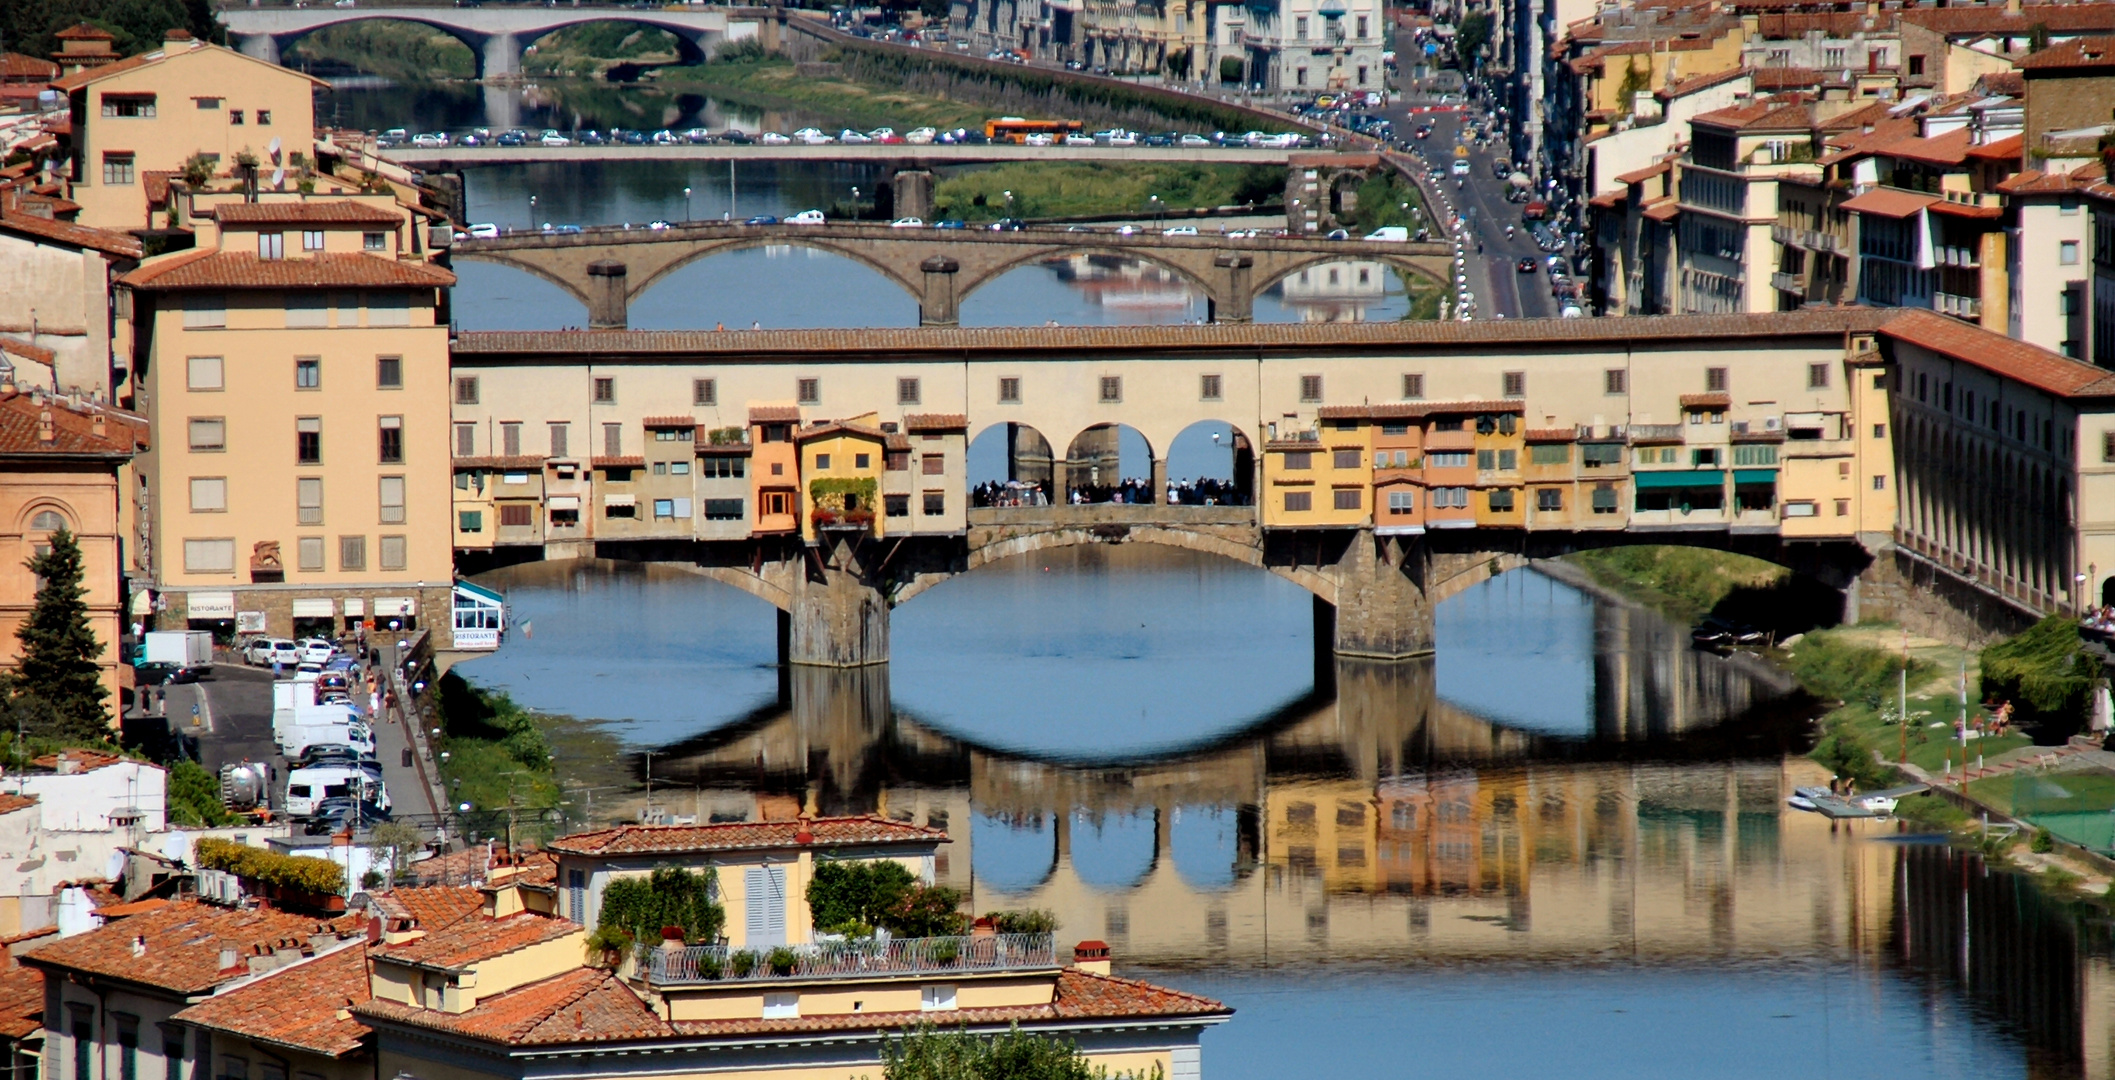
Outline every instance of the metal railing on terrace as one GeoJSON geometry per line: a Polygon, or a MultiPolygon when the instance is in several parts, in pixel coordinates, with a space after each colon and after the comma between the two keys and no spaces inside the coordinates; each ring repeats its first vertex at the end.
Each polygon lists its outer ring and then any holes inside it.
{"type": "Polygon", "coordinates": [[[647,949],[642,967],[647,981],[656,985],[760,982],[789,979],[862,979],[914,975],[980,973],[1048,969],[1058,966],[1053,935],[1044,933],[832,941],[786,947],[769,951],[737,950],[718,945],[647,949]]]}

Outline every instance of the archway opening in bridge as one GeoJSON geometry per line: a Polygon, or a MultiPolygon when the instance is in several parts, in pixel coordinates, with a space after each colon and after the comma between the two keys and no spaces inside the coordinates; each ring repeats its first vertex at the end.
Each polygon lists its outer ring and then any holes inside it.
{"type": "Polygon", "coordinates": [[[973,507],[1047,505],[1052,498],[1053,454],[1050,443],[1041,432],[1026,424],[1006,423],[986,428],[969,444],[965,468],[973,507]]]}
{"type": "Polygon", "coordinates": [[[914,327],[920,324],[918,302],[899,285],[870,267],[850,258],[807,246],[774,244],[710,254],[670,271],[632,300],[628,324],[635,329],[750,329],[914,327]]]}
{"type": "Polygon", "coordinates": [[[583,77],[605,76],[612,81],[634,81],[643,70],[667,65],[693,65],[705,62],[706,54],[698,44],[659,27],[615,18],[602,18],[561,27],[535,38],[523,40],[522,74],[532,76],[583,77]],[[607,67],[601,61],[617,61],[607,67]]]}
{"type": "Polygon", "coordinates": [[[1232,423],[1210,420],[1195,422],[1178,433],[1169,446],[1165,469],[1167,484],[1176,489],[1173,501],[1190,505],[1252,505],[1256,470],[1255,448],[1247,435],[1232,423]]]}
{"type": "Polygon", "coordinates": [[[1150,444],[1142,433],[1128,425],[1105,423],[1086,428],[1071,440],[1062,464],[1063,476],[1056,479],[1068,502],[1101,503],[1105,502],[1158,503],[1165,497],[1158,489],[1157,462],[1150,444]]]}
{"type": "Polygon", "coordinates": [[[978,886],[1016,895],[1034,890],[1050,880],[1057,860],[1057,832],[1061,825],[1056,814],[1040,809],[1034,811],[978,813],[972,816],[970,826],[972,870],[978,886]]]}
{"type": "Polygon", "coordinates": [[[514,267],[468,259],[456,259],[451,266],[458,280],[450,295],[454,323],[462,330],[554,330],[586,327],[588,320],[586,305],[566,289],[542,277],[514,267]]]}
{"type": "Polygon", "coordinates": [[[1159,855],[1156,837],[1157,810],[1150,807],[1097,811],[1082,809],[1073,811],[1069,819],[1070,861],[1075,875],[1087,886],[1103,892],[1124,892],[1136,887],[1150,875],[1159,855]]]}
{"type": "MultiPolygon", "coordinates": [[[[420,84],[441,80],[477,78],[481,58],[471,42],[425,22],[378,16],[324,26],[294,39],[282,52],[282,64],[322,77],[361,74],[420,84]]],[[[404,118],[398,117],[380,127],[404,126],[404,118]]]]}
{"type": "Polygon", "coordinates": [[[1255,298],[1253,321],[1270,323],[1388,321],[1437,318],[1441,285],[1409,273],[1383,260],[1344,259],[1311,264],[1292,271],[1263,289],[1255,298]]]}
{"type": "Polygon", "coordinates": [[[1144,260],[1100,252],[1080,252],[1021,265],[977,287],[959,302],[960,326],[1101,325],[1156,325],[1197,323],[1210,317],[1206,293],[1178,272],[1144,260]]]}

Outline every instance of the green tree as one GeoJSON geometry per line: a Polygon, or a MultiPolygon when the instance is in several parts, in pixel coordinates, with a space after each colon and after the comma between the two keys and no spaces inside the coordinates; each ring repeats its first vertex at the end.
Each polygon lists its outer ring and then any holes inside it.
{"type": "Polygon", "coordinates": [[[885,922],[917,882],[907,869],[894,861],[851,861],[825,860],[817,863],[806,893],[814,925],[825,932],[864,936],[885,922]]]}
{"type": "Polygon", "coordinates": [[[1479,65],[1477,58],[1490,40],[1491,18],[1483,12],[1473,12],[1463,17],[1458,26],[1455,41],[1455,50],[1460,67],[1465,71],[1472,71],[1479,65]]]}
{"type": "Polygon", "coordinates": [[[409,870],[413,856],[425,843],[425,833],[415,826],[405,822],[384,822],[374,826],[370,833],[368,846],[375,865],[379,866],[384,884],[394,882],[409,870]]]}
{"type": "Polygon", "coordinates": [[[110,718],[97,660],[104,650],[88,624],[81,551],[71,531],[63,527],[50,535],[48,548],[25,563],[40,582],[31,612],[15,633],[21,646],[21,658],[12,681],[14,695],[32,697],[49,707],[48,728],[32,733],[69,740],[98,741],[108,738],[110,718]]]}
{"type": "MultiPolygon", "coordinates": [[[[1073,1041],[1022,1034],[1017,1026],[1002,1035],[983,1037],[958,1029],[946,1032],[925,1024],[892,1038],[883,1048],[884,1080],[1111,1080],[1107,1067],[1092,1066],[1073,1041]]],[[[1158,1065],[1148,1074],[1129,1072],[1118,1075],[1118,1080],[1158,1080],[1164,1074],[1158,1065]]]]}
{"type": "Polygon", "coordinates": [[[967,930],[970,919],[960,909],[965,898],[960,891],[942,886],[914,885],[882,919],[882,924],[894,934],[905,937],[934,937],[960,935],[967,930]]]}
{"type": "Polygon", "coordinates": [[[232,823],[236,817],[221,803],[218,780],[198,763],[188,760],[180,760],[170,766],[167,778],[169,816],[172,824],[202,827],[216,827],[232,823]]]}
{"type": "Polygon", "coordinates": [[[225,42],[225,33],[213,14],[209,0],[31,0],[27,2],[0,3],[0,40],[7,50],[39,56],[58,51],[57,32],[84,22],[113,33],[113,47],[121,54],[130,55],[159,48],[168,29],[185,29],[202,40],[225,42]]]}
{"type": "Polygon", "coordinates": [[[678,867],[660,867],[644,878],[632,877],[611,881],[604,890],[597,932],[591,940],[600,948],[621,948],[638,941],[659,942],[663,928],[680,927],[686,942],[703,944],[717,941],[726,920],[723,907],[711,898],[716,878],[711,868],[696,874],[678,867]]]}

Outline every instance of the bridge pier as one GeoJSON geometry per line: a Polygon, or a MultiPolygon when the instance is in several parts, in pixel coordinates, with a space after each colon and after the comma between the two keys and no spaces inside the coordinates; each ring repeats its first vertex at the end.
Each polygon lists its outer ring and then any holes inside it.
{"type": "Polygon", "coordinates": [[[1252,256],[1235,254],[1215,256],[1212,264],[1219,273],[1221,288],[1208,301],[1211,322],[1246,323],[1253,321],[1253,298],[1251,283],[1254,260],[1252,256]]]}
{"type": "Polygon", "coordinates": [[[245,55],[276,65],[280,64],[281,52],[278,41],[273,35],[266,33],[235,36],[238,51],[245,55]]]}
{"type": "Polygon", "coordinates": [[[822,549],[810,548],[807,570],[793,578],[791,608],[782,621],[781,658],[786,664],[844,668],[888,663],[890,606],[881,591],[868,582],[865,571],[859,562],[856,540],[824,539],[822,549]]]}
{"type": "Polygon", "coordinates": [[[930,171],[922,169],[909,169],[896,172],[892,177],[893,211],[897,217],[915,217],[929,220],[934,212],[933,196],[934,178],[930,171]]]}
{"type": "Polygon", "coordinates": [[[919,264],[923,277],[923,289],[920,301],[920,326],[957,326],[959,321],[959,298],[956,287],[961,264],[955,259],[947,256],[931,256],[919,264]]]}
{"type": "Polygon", "coordinates": [[[522,49],[518,36],[511,32],[498,32],[485,38],[478,50],[480,57],[479,80],[488,80],[518,78],[521,73],[522,49]]]}
{"type": "Polygon", "coordinates": [[[589,295],[588,312],[590,329],[625,329],[628,325],[627,265],[614,260],[598,260],[588,265],[589,283],[589,295]]]}
{"type": "MultiPolygon", "coordinates": [[[[1435,649],[1434,605],[1428,594],[1431,564],[1430,552],[1420,536],[1379,536],[1362,529],[1327,573],[1336,581],[1337,600],[1327,622],[1332,649],[1339,656],[1391,660],[1430,655],[1435,649]]],[[[1323,631],[1322,612],[1317,608],[1317,631],[1323,631]]]]}

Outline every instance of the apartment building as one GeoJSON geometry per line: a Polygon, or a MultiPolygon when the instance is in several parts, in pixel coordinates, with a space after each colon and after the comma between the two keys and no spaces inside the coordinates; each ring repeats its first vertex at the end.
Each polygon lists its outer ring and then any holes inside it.
{"type": "Polygon", "coordinates": [[[161,625],[288,636],[297,625],[345,629],[367,622],[404,627],[445,620],[451,580],[447,329],[441,312],[452,275],[409,250],[416,219],[387,198],[276,196],[257,202],[230,195],[194,206],[197,248],[148,260],[119,280],[130,292],[133,392],[161,439],[137,464],[134,496],[145,509],[157,618],[161,625]]]}
{"type": "Polygon", "coordinates": [[[1760,102],[1699,115],[1693,120],[1690,151],[1679,163],[1676,190],[1680,215],[1674,309],[1678,313],[1751,312],[1792,309],[1798,303],[1765,286],[1777,266],[1772,228],[1778,220],[1779,186],[1785,179],[1818,177],[1814,107],[1805,103],[1760,102]]]}
{"type": "MultiPolygon", "coordinates": [[[[1270,3],[1246,6],[1241,47],[1247,58],[1250,82],[1262,84],[1267,93],[1297,95],[1310,93],[1385,90],[1381,52],[1388,47],[1383,39],[1385,13],[1379,0],[1274,0],[1270,3]]],[[[1223,61],[1230,53],[1220,52],[1223,61]]]]}
{"type": "Polygon", "coordinates": [[[79,223],[120,230],[142,229],[173,223],[152,220],[150,208],[193,158],[202,156],[212,172],[225,174],[238,167],[252,170],[267,183],[277,170],[298,170],[307,159],[314,133],[313,92],[327,84],[307,75],[191,38],[187,31],[172,30],[159,50],[118,61],[83,67],[51,84],[69,97],[72,130],[68,198],[80,205],[79,223]]]}
{"type": "Polygon", "coordinates": [[[10,192],[0,192],[0,350],[6,350],[17,385],[111,401],[114,359],[112,285],[117,276],[134,266],[143,254],[139,240],[125,233],[70,223],[8,204],[10,192]]]}

